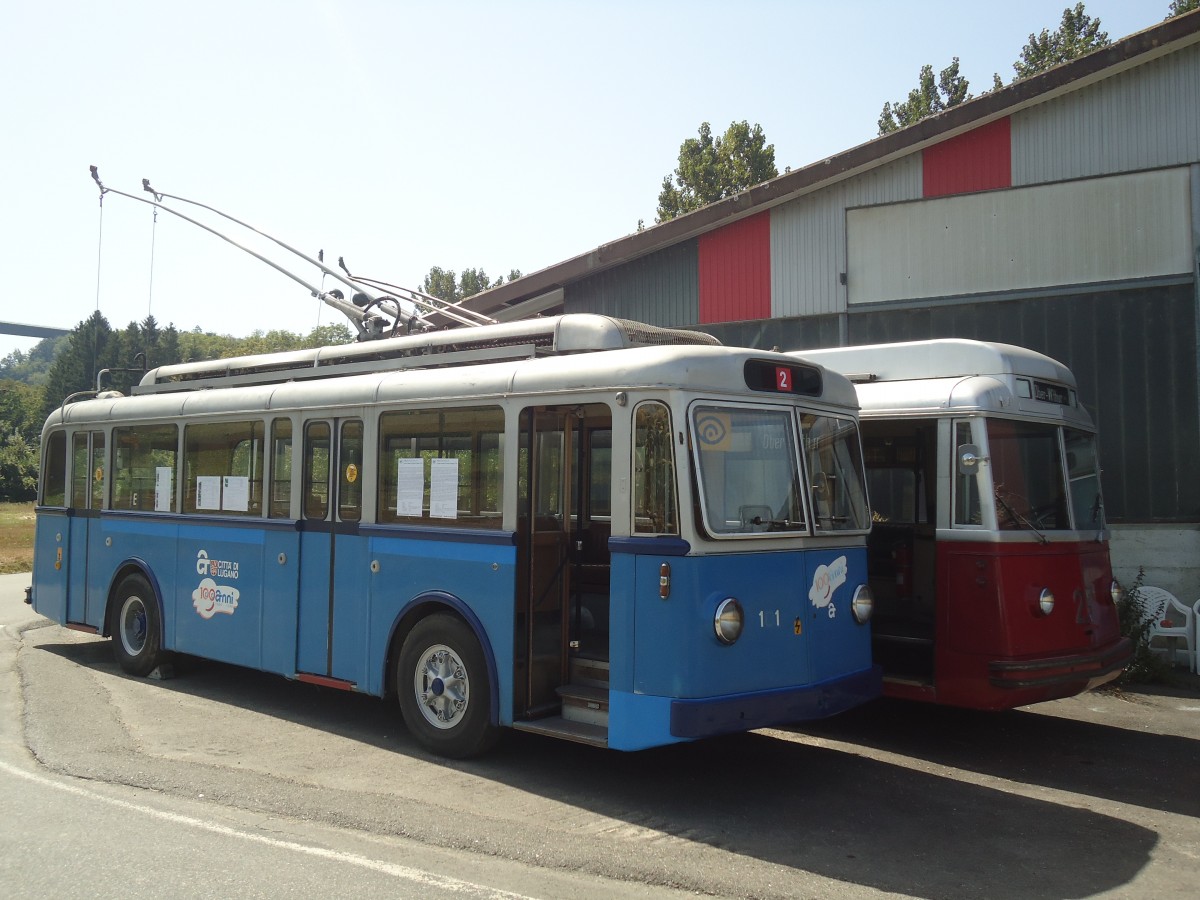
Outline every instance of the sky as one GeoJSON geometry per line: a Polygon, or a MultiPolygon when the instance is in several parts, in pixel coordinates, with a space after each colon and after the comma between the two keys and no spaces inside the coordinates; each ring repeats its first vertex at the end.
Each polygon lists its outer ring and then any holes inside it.
{"type": "MultiPolygon", "coordinates": [[[[780,171],[805,166],[875,138],[882,104],[906,97],[925,63],[940,71],[956,56],[976,95],[991,88],[993,72],[1011,82],[1013,62],[1032,33],[1059,27],[1065,0],[1010,0],[1006,3],[782,0],[645,0],[418,3],[401,0],[217,0],[187,5],[156,0],[42,1],[7,4],[0,56],[0,250],[6,262],[0,320],[70,329],[99,309],[115,329],[153,314],[160,324],[240,336],[277,327],[300,333],[344,319],[292,280],[182,219],[111,192],[102,200],[88,169],[95,164],[105,187],[147,198],[141,184],[220,209],[331,265],[342,255],[354,273],[419,289],[430,268],[482,268],[493,280],[516,269],[528,274],[583,253],[652,223],[661,182],[677,165],[679,146],[707,120],[718,135],[734,120],[762,125],[780,171]]],[[[1085,7],[1114,41],[1164,20],[1170,0],[1087,0],[1085,7]]],[[[301,260],[193,207],[174,205],[272,258],[313,286],[338,286],[301,260]]],[[[38,339],[0,335],[0,357],[35,345],[38,339]]]]}

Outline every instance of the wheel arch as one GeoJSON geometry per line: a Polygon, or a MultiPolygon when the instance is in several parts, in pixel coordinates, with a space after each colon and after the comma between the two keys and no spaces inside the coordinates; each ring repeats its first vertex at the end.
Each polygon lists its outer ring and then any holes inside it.
{"type": "Polygon", "coordinates": [[[166,623],[161,586],[151,567],[142,558],[132,557],[122,562],[115,570],[108,589],[104,614],[100,632],[102,636],[112,637],[110,624],[112,619],[113,606],[119,586],[130,575],[139,575],[144,578],[150,587],[159,616],[160,632],[160,646],[166,647],[163,642],[165,637],[166,623]]]}
{"type": "Polygon", "coordinates": [[[394,673],[404,641],[416,624],[431,615],[440,612],[449,612],[461,619],[473,633],[482,650],[489,677],[489,723],[494,726],[499,725],[499,685],[497,665],[492,646],[482,622],[470,607],[455,595],[440,591],[430,591],[413,598],[398,613],[392,625],[382,674],[384,695],[391,693],[394,685],[394,673]]]}

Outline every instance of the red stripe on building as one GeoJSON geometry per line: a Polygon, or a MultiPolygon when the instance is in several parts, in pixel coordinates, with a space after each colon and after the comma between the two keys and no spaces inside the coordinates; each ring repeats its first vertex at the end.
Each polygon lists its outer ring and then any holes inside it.
{"type": "Polygon", "coordinates": [[[925,198],[1011,187],[1012,183],[1011,160],[1011,134],[1010,119],[1006,117],[923,150],[923,189],[925,198]]]}
{"type": "Polygon", "coordinates": [[[770,212],[763,212],[698,237],[699,316],[701,324],[771,318],[770,252],[770,212]]]}

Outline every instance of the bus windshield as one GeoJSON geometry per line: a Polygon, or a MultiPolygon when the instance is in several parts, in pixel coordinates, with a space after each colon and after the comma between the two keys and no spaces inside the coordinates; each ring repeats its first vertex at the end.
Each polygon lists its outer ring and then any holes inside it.
{"type": "Polygon", "coordinates": [[[817,529],[825,531],[866,530],[871,526],[864,485],[863,462],[857,424],[853,419],[839,418],[808,413],[801,416],[804,435],[805,456],[809,472],[817,529]]]}
{"type": "Polygon", "coordinates": [[[788,409],[751,409],[707,406],[695,406],[692,417],[698,451],[702,498],[706,524],[710,532],[721,535],[806,530],[793,415],[788,409]]]}
{"type": "Polygon", "coordinates": [[[1104,529],[1105,521],[1095,436],[1089,433],[1070,428],[1064,428],[1064,444],[1070,489],[1070,501],[1077,530],[1104,529]]]}
{"type": "Polygon", "coordinates": [[[1058,426],[988,418],[987,428],[998,525],[1001,530],[1071,530],[1058,436],[1058,426]]]}
{"type": "Polygon", "coordinates": [[[816,530],[865,530],[869,525],[858,430],[854,420],[804,413],[798,419],[802,437],[798,441],[797,420],[791,410],[731,408],[702,405],[693,408],[692,421],[698,453],[700,487],[705,526],[714,535],[740,535],[783,531],[808,532],[803,471],[807,471],[816,530]],[[803,466],[799,452],[803,446],[803,466]]]}

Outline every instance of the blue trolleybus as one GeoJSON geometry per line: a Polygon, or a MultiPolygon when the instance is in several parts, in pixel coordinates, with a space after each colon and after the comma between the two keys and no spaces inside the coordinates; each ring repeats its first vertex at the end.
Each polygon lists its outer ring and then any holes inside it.
{"type": "Polygon", "coordinates": [[[455,758],[485,751],[504,725],[625,751],[830,715],[878,695],[882,678],[871,662],[866,537],[870,525],[854,389],[846,378],[791,356],[719,346],[705,334],[658,329],[594,315],[568,315],[278,354],[160,367],[126,395],[96,391],[67,401],[45,423],[32,598],[37,612],[70,628],[111,637],[117,661],[128,674],[147,675],[181,652],[330,687],[397,698],[407,728],[428,750],[455,758]]]}

